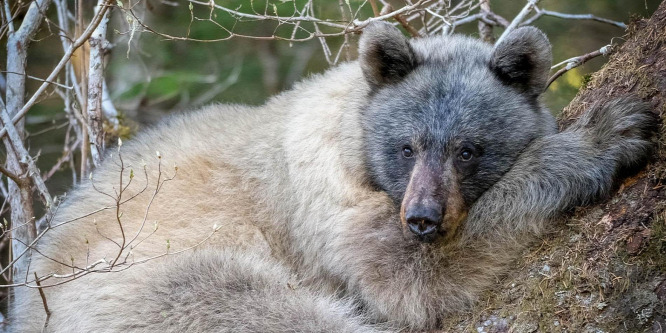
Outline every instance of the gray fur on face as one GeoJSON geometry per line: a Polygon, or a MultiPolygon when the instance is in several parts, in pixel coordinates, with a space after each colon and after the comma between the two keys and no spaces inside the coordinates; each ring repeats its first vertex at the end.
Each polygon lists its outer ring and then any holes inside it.
{"type": "MultiPolygon", "coordinates": [[[[374,50],[366,54],[367,48],[361,48],[361,59],[367,81],[378,81],[373,74],[382,72],[379,68],[390,66],[396,59],[415,58],[417,64],[398,81],[378,87],[371,97],[368,108],[363,115],[369,169],[379,187],[385,190],[397,201],[401,200],[407,185],[411,164],[400,158],[401,148],[406,145],[414,146],[416,154],[430,155],[439,160],[453,159],[463,146],[474,146],[479,155],[472,170],[459,170],[467,175],[461,184],[469,205],[509,169],[521,151],[535,138],[556,132],[555,118],[535,99],[543,92],[551,60],[549,44],[541,32],[533,28],[521,28],[510,34],[505,41],[495,48],[473,39],[459,36],[412,40],[400,48],[394,47],[390,55],[378,56],[374,50]]],[[[386,23],[378,23],[368,27],[360,45],[371,45],[382,43],[386,38],[405,39],[396,28],[386,23]]]]}

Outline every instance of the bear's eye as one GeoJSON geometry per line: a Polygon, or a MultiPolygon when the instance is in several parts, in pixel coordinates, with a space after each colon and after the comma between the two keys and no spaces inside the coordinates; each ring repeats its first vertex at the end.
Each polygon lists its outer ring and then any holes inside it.
{"type": "Polygon", "coordinates": [[[470,161],[473,156],[472,150],[464,148],[466,149],[461,150],[460,155],[460,159],[463,161],[470,161]]]}
{"type": "Polygon", "coordinates": [[[412,158],[414,153],[413,152],[412,148],[408,145],[407,145],[402,148],[402,153],[403,157],[408,158],[412,158]]]}

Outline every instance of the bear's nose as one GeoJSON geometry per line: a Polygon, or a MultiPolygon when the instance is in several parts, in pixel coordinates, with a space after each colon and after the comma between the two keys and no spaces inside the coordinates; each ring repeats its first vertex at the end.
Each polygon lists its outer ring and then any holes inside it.
{"type": "Polygon", "coordinates": [[[438,230],[441,223],[441,211],[442,210],[430,207],[416,206],[406,212],[405,218],[410,231],[421,238],[429,238],[425,240],[430,240],[438,230]]]}

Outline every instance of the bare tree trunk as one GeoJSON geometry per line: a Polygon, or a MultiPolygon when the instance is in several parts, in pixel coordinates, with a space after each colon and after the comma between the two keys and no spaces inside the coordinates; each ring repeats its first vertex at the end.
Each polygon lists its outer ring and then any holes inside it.
{"type": "MultiPolygon", "coordinates": [[[[16,229],[12,232],[12,251],[15,256],[24,253],[28,245],[36,236],[35,216],[32,197],[32,183],[30,178],[31,170],[27,167],[31,162],[30,157],[22,154],[23,146],[23,119],[13,126],[10,119],[22,109],[25,103],[25,86],[27,58],[27,50],[31,40],[39,28],[51,0],[40,0],[32,3],[27,12],[20,27],[14,31],[12,22],[10,24],[7,47],[7,77],[6,106],[3,111],[3,124],[8,130],[8,136],[3,140],[7,151],[7,171],[17,176],[18,183],[10,180],[8,186],[10,201],[12,227],[16,229]]],[[[26,279],[22,274],[26,272],[29,253],[25,253],[25,255],[13,265],[13,281],[18,282],[26,279]]]]}
{"type": "MultiPolygon", "coordinates": [[[[487,23],[482,20],[478,20],[478,27],[480,38],[481,39],[486,42],[492,44],[496,41],[493,34],[493,25],[487,23]]],[[[490,12],[490,0],[480,0],[479,2],[480,8],[480,12],[486,15],[490,12]]]]}
{"type": "MultiPolygon", "coordinates": [[[[90,49],[88,75],[87,104],[87,111],[90,140],[90,150],[94,167],[98,167],[101,162],[102,155],[105,147],[103,123],[103,94],[104,72],[104,56],[109,46],[106,37],[107,28],[110,14],[107,10],[100,23],[94,31],[89,40],[90,49]]],[[[102,6],[96,6],[96,12],[102,10],[102,6]]]]}

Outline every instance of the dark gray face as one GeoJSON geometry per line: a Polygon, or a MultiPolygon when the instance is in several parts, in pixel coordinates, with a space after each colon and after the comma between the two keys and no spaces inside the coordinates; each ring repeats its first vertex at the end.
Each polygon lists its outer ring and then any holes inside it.
{"type": "Polygon", "coordinates": [[[442,235],[452,235],[464,218],[469,207],[511,167],[520,153],[534,138],[553,132],[555,125],[552,117],[536,100],[544,88],[550,64],[550,46],[542,33],[532,28],[518,29],[495,49],[478,41],[462,37],[441,38],[436,40],[415,40],[409,43],[398,30],[389,25],[380,24],[367,27],[361,42],[361,64],[372,90],[369,104],[363,115],[363,122],[368,168],[375,184],[390,195],[400,206],[405,235],[413,235],[423,241],[433,241],[442,235]]]}

